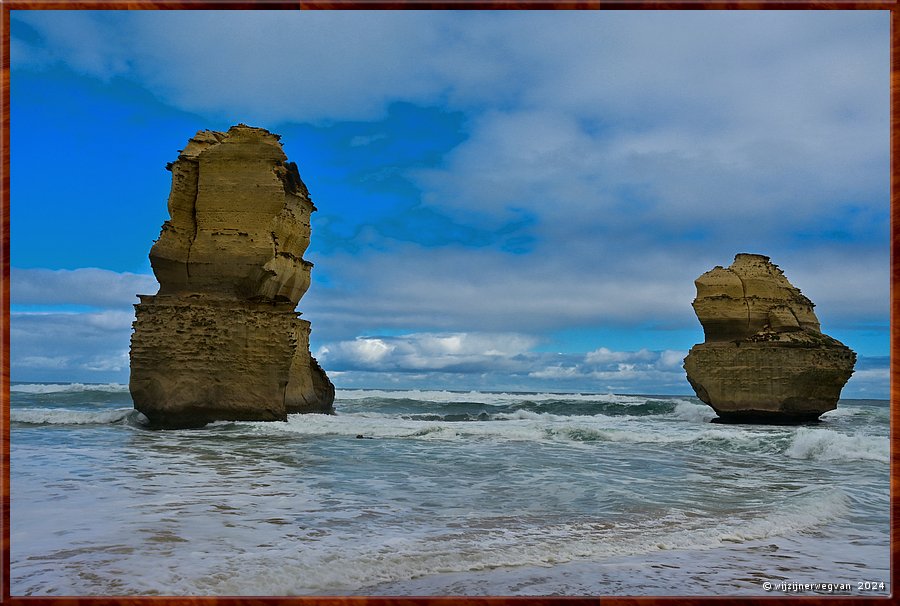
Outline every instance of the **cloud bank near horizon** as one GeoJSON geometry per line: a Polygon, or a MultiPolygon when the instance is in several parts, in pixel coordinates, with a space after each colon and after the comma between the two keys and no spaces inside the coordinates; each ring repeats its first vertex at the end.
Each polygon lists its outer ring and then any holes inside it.
{"type": "MultiPolygon", "coordinates": [[[[487,389],[637,393],[690,394],[681,364],[688,350],[613,350],[603,346],[584,352],[561,352],[542,350],[542,337],[537,333],[476,331],[462,332],[439,331],[361,336],[342,340],[335,333],[319,339],[312,351],[339,387],[401,388],[408,387],[467,390],[487,389]]],[[[12,293],[11,370],[14,381],[70,380],[86,382],[127,382],[129,342],[134,315],[131,303],[135,293],[154,294],[159,284],[150,276],[87,268],[75,271],[15,270],[12,293]]],[[[861,356],[855,374],[844,391],[845,397],[886,397],[889,384],[888,357],[861,356]]],[[[409,318],[400,318],[399,325],[405,325],[409,318]]],[[[312,318],[329,318],[325,312],[312,318]]]]}

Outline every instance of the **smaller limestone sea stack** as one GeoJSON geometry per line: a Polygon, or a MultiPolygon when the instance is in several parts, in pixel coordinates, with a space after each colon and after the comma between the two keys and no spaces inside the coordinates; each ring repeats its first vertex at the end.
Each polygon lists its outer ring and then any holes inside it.
{"type": "Polygon", "coordinates": [[[705,331],[705,342],[694,346],[683,362],[688,380],[699,398],[714,409],[722,422],[793,423],[817,420],[820,415],[836,408],[841,391],[853,372],[857,354],[837,340],[822,333],[813,303],[788,281],[783,272],[764,255],[739,253],[729,268],[718,266],[700,276],[695,282],[697,294],[692,306],[705,331]]]}
{"type": "Polygon", "coordinates": [[[310,284],[311,263],[301,258],[310,242],[310,215],[315,209],[295,164],[287,161],[277,134],[240,124],[225,132],[199,131],[168,168],[172,173],[172,187],[168,202],[169,217],[149,254],[152,267],[160,286],[157,295],[139,295],[131,344],[130,390],[135,408],[145,415],[153,426],[163,428],[199,427],[216,420],[284,420],[289,413],[308,412],[333,413],[334,387],[309,351],[310,324],[294,310],[310,284]]]}

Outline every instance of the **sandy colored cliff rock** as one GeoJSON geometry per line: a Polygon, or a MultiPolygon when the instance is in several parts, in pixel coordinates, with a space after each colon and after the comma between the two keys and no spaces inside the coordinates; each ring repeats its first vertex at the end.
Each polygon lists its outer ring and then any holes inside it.
{"type": "Polygon", "coordinates": [[[294,163],[288,162],[276,134],[240,124],[225,132],[199,131],[168,169],[173,173],[168,206],[170,216],[150,252],[150,261],[160,286],[157,296],[140,295],[132,337],[130,390],[136,407],[157,427],[194,427],[216,420],[282,420],[293,412],[333,412],[334,387],[309,352],[309,322],[300,319],[295,307],[309,286],[312,264],[302,258],[310,240],[310,215],[315,209],[294,163]]]}
{"type": "Polygon", "coordinates": [[[722,421],[741,422],[797,422],[815,420],[823,413],[836,408],[841,390],[853,372],[856,354],[840,342],[822,333],[813,303],[788,281],[783,272],[764,255],[738,254],[730,268],[715,267],[695,280],[697,295],[693,307],[704,329],[705,342],[694,346],[684,361],[687,377],[698,397],[716,411],[722,421]]]}

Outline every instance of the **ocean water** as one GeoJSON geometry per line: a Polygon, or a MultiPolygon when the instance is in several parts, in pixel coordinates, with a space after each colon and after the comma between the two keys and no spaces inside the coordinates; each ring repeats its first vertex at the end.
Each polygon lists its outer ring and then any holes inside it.
{"type": "Polygon", "coordinates": [[[196,430],[156,431],[145,429],[124,385],[13,384],[11,388],[11,594],[18,595],[727,595],[889,594],[889,410],[887,401],[846,400],[815,425],[789,427],[711,424],[712,411],[693,397],[410,391],[338,390],[335,415],[293,415],[285,422],[220,422],[196,430]]]}

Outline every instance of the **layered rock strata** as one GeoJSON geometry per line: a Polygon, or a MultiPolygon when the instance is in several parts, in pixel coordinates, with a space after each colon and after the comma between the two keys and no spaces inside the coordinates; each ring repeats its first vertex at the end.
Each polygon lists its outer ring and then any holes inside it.
{"type": "Polygon", "coordinates": [[[167,428],[201,426],[214,420],[284,420],[287,414],[298,412],[333,412],[334,387],[309,351],[310,324],[294,310],[310,284],[311,264],[302,257],[310,241],[310,213],[316,210],[293,162],[288,162],[276,134],[240,124],[225,133],[200,130],[167,168],[173,173],[168,206],[170,217],[150,251],[150,262],[160,286],[157,295],[139,295],[132,338],[130,389],[135,408],[144,414],[153,426],[167,428]]]}
{"type": "Polygon", "coordinates": [[[705,333],[705,342],[694,346],[683,362],[688,380],[698,397],[713,408],[723,422],[759,422],[790,423],[816,420],[823,413],[836,408],[840,393],[853,371],[857,354],[836,339],[822,333],[812,302],[787,280],[782,270],[763,255],[738,254],[730,268],[718,266],[700,276],[695,282],[697,295],[692,305],[705,333]]]}

